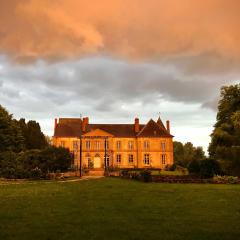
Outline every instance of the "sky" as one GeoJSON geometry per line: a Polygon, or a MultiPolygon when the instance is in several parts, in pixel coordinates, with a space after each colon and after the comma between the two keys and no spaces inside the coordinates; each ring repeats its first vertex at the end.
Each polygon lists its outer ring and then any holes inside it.
{"type": "Polygon", "coordinates": [[[0,104],[6,108],[17,118],[33,119],[39,121],[45,134],[53,135],[54,117],[72,117],[89,116],[91,123],[133,123],[135,117],[139,117],[141,123],[146,123],[150,118],[157,119],[159,114],[164,121],[171,120],[171,133],[175,136],[175,140],[185,142],[190,141],[206,150],[210,140],[210,135],[216,118],[217,106],[221,86],[240,82],[240,0],[234,0],[87,0],[0,0],[0,104]]]}

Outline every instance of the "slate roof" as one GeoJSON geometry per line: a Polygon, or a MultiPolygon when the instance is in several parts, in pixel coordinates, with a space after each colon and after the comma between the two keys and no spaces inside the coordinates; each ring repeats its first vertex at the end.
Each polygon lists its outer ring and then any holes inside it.
{"type": "Polygon", "coordinates": [[[109,133],[115,136],[116,137],[174,137],[170,134],[169,134],[162,122],[156,122],[151,119],[146,125],[142,124],[140,124],[140,130],[137,134],[134,129],[134,124],[88,124],[84,133],[82,131],[82,126],[81,128],[82,123],[81,119],[59,119],[59,122],[54,132],[54,136],[57,137],[78,137],[81,135],[96,129],[100,129],[109,133]]]}

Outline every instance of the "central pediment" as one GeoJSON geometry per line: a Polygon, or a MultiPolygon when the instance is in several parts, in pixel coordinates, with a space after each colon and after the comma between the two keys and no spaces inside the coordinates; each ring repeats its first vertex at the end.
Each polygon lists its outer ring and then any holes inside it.
{"type": "Polygon", "coordinates": [[[113,135],[103,130],[99,129],[95,129],[87,133],[82,135],[84,137],[113,137],[113,135]]]}

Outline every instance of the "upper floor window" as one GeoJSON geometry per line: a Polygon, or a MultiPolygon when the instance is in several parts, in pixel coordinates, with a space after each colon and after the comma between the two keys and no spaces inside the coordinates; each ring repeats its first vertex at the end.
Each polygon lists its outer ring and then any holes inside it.
{"type": "Polygon", "coordinates": [[[134,145],[133,141],[129,141],[128,144],[128,148],[129,150],[133,150],[134,146],[134,145]]]}
{"type": "Polygon", "coordinates": [[[60,147],[63,147],[64,149],[65,145],[65,141],[60,141],[60,147]]]}
{"type": "Polygon", "coordinates": [[[150,163],[150,154],[144,154],[144,163],[145,165],[149,165],[150,163]]]}
{"type": "Polygon", "coordinates": [[[145,150],[149,149],[150,145],[149,141],[144,141],[144,148],[145,150]]]}
{"type": "Polygon", "coordinates": [[[161,149],[162,151],[166,151],[166,142],[161,142],[161,149]]]}
{"type": "Polygon", "coordinates": [[[95,149],[99,150],[100,148],[100,141],[95,141],[95,149]]]}
{"type": "Polygon", "coordinates": [[[128,160],[129,164],[133,164],[134,160],[133,154],[129,154],[128,156],[128,160]]]}
{"type": "Polygon", "coordinates": [[[117,151],[118,150],[122,149],[121,148],[121,141],[117,141],[116,144],[117,151]]]}
{"type": "Polygon", "coordinates": [[[167,160],[167,158],[166,154],[162,154],[161,156],[162,164],[165,165],[167,160]]]}
{"type": "Polygon", "coordinates": [[[121,154],[117,154],[116,156],[116,160],[117,164],[120,164],[121,162],[121,154]]]}
{"type": "Polygon", "coordinates": [[[86,143],[86,148],[88,151],[91,147],[91,143],[90,140],[87,140],[86,143]]]}
{"type": "Polygon", "coordinates": [[[73,141],[73,149],[76,150],[78,149],[78,141],[73,141]]]}
{"type": "Polygon", "coordinates": [[[105,145],[106,149],[109,149],[109,141],[107,140],[105,140],[105,145]]]}

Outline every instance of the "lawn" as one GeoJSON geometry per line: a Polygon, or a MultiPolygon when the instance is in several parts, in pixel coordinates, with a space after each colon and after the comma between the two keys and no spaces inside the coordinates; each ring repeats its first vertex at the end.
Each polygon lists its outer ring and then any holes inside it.
{"type": "Polygon", "coordinates": [[[75,239],[134,239],[138,240],[143,239],[185,239],[201,240],[222,239],[240,239],[240,185],[161,184],[155,183],[143,183],[134,181],[111,178],[98,179],[75,182],[47,182],[41,181],[4,185],[0,183],[0,240],[12,239],[37,240],[66,239],[70,240],[75,239]]]}

